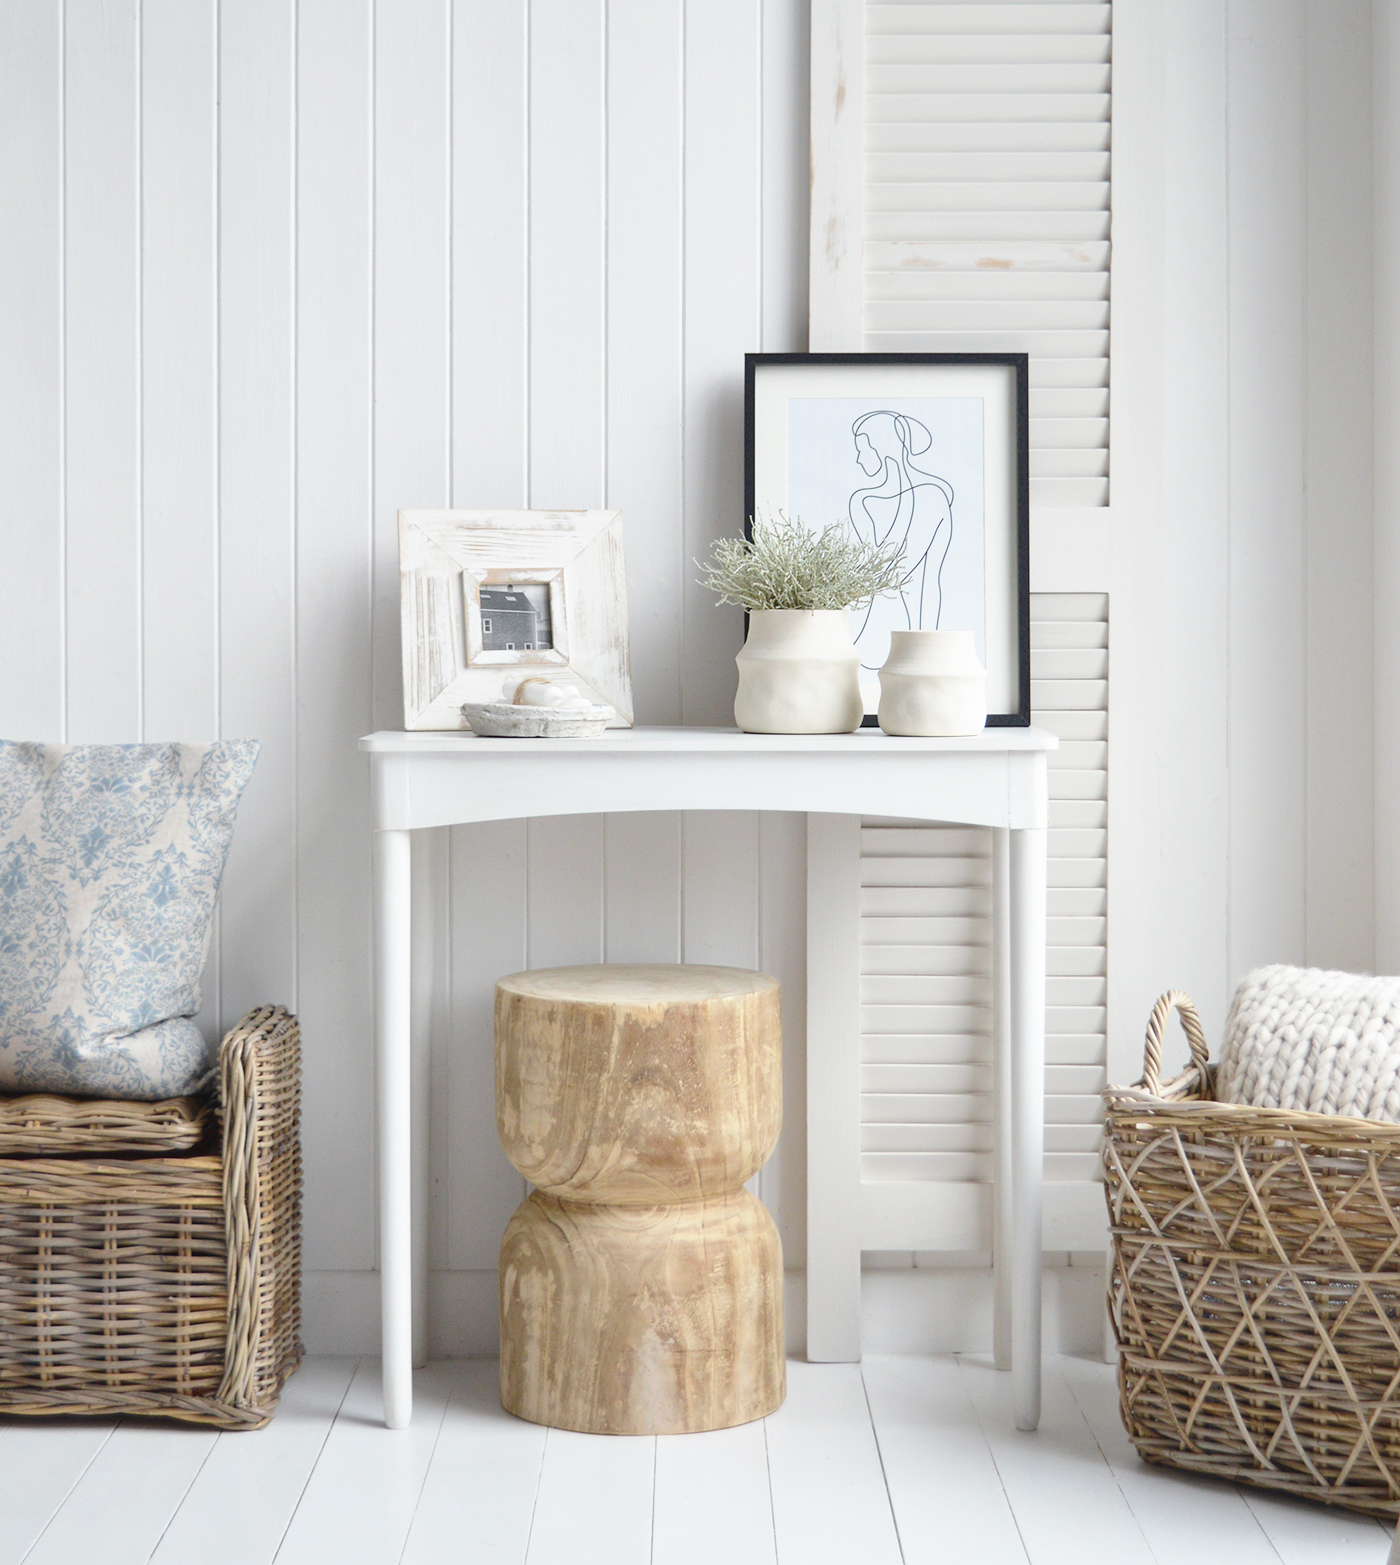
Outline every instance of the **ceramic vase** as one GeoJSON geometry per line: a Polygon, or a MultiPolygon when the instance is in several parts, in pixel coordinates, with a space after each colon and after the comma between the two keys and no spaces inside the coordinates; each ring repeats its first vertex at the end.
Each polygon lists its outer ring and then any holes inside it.
{"type": "Polygon", "coordinates": [[[965,736],[983,731],[987,715],[985,671],[977,658],[972,631],[907,630],[891,632],[890,653],[880,672],[881,697],[878,712],[880,727],[888,734],[902,736],[965,736]]]}
{"type": "Polygon", "coordinates": [[[861,725],[864,707],[859,685],[859,656],[852,644],[846,610],[764,610],[751,612],[747,641],[738,656],[739,682],[734,706],[736,724],[742,731],[760,733],[849,733],[861,725]]]}

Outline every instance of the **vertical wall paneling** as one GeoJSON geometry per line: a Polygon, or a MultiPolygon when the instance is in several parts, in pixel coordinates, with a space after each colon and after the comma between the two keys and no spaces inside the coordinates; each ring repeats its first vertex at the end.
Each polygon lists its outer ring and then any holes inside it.
{"type": "Polygon", "coordinates": [[[527,965],[532,968],[595,963],[604,960],[604,817],[600,815],[578,816],[561,815],[530,820],[527,830],[527,965]]]}
{"type": "Polygon", "coordinates": [[[682,815],[661,811],[607,815],[604,828],[604,960],[611,962],[648,962],[673,963],[681,960],[681,863],[682,815]]]}
{"type": "Polygon", "coordinates": [[[64,9],[65,386],[66,596],[68,737],[75,742],[118,742],[139,736],[141,723],[140,232],[140,34],[135,0],[107,5],[98,0],[75,0],[64,9]]]}
{"type": "Polygon", "coordinates": [[[141,151],[142,167],[141,362],[143,731],[148,740],[209,739],[218,731],[218,652],[216,180],[216,15],[213,0],[144,0],[141,10],[141,151]]]}
{"type": "MultiPolygon", "coordinates": [[[[676,723],[681,709],[681,647],[672,614],[689,566],[678,543],[683,497],[681,394],[683,375],[683,26],[680,0],[613,0],[606,12],[606,462],[603,503],[624,513],[631,661],[636,720],[640,723],[676,723]]],[[[609,816],[606,826],[606,956],[608,960],[680,960],[680,817],[668,813],[609,816]]]]}
{"type": "Polygon", "coordinates": [[[1229,577],[1230,981],[1262,962],[1303,961],[1305,954],[1304,877],[1306,707],[1305,702],[1303,233],[1303,0],[1232,0],[1229,13],[1230,383],[1231,504],[1229,577]]]}
{"type": "Polygon", "coordinates": [[[262,740],[257,770],[243,797],[223,885],[221,938],[223,1022],[230,1025],[250,1005],[271,1000],[296,1006],[297,694],[295,568],[296,553],[294,335],[295,33],[291,0],[260,0],[219,9],[219,373],[220,705],[222,737],[262,740]]]}
{"type": "Polygon", "coordinates": [[[454,828],[452,850],[453,905],[450,964],[452,1012],[450,1107],[445,1126],[448,1157],[446,1200],[448,1245],[444,1263],[453,1271],[494,1270],[505,1223],[524,1194],[524,1184],[501,1152],[496,1130],[494,1106],[494,986],[497,979],[527,966],[525,889],[526,823],[515,822],[504,825],[476,825],[454,828]]]}
{"type": "Polygon", "coordinates": [[[628,585],[631,661],[637,723],[677,723],[681,704],[680,644],[672,621],[673,605],[692,568],[678,544],[677,526],[682,506],[683,255],[682,164],[683,46],[680,0],[613,0],[607,11],[607,89],[606,464],[604,504],[623,511],[628,585]]]}
{"type": "Polygon", "coordinates": [[[1374,599],[1375,668],[1374,745],[1376,963],[1381,972],[1400,972],[1400,792],[1394,784],[1400,773],[1400,617],[1394,613],[1395,585],[1400,579],[1400,448],[1393,437],[1400,424],[1400,0],[1378,0],[1373,10],[1373,174],[1375,323],[1373,420],[1375,476],[1374,599]]]}
{"type": "Polygon", "coordinates": [[[752,968],[758,967],[759,919],[758,899],[759,823],[758,814],[727,812],[688,812],[684,822],[683,865],[683,961],[752,968]]]}
{"type": "Polygon", "coordinates": [[[453,69],[451,115],[452,147],[452,504],[462,508],[523,508],[527,503],[527,357],[528,353],[527,128],[528,6],[501,6],[493,0],[455,0],[452,18],[453,69]]]}
{"type": "MultiPolygon", "coordinates": [[[[529,84],[529,505],[574,508],[602,505],[605,485],[608,383],[606,301],[607,54],[603,0],[531,0],[529,84]]],[[[529,964],[536,967],[603,960],[603,818],[559,817],[529,823],[529,964]]]]}
{"type": "Polygon", "coordinates": [[[763,351],[805,351],[808,345],[809,298],[810,126],[810,5],[801,0],[765,0],[762,10],[762,158],[761,238],[763,271],[762,344],[763,351]]]}
{"type": "Polygon", "coordinates": [[[444,0],[413,0],[407,4],[375,8],[374,100],[374,319],[375,726],[402,726],[397,517],[399,508],[446,506],[449,498],[449,140],[450,13],[444,0]]]}
{"type": "MultiPolygon", "coordinates": [[[[804,351],[808,344],[810,141],[810,6],[803,0],[765,0],[762,9],[762,187],[760,239],[762,256],[761,347],[765,351],[804,351]]],[[[783,1243],[785,1269],[790,1273],[806,1270],[806,817],[799,814],[766,814],[758,821],[758,966],[779,978],[782,988],[784,1049],[783,1128],[775,1153],[758,1177],[758,1193],[774,1217],[783,1243]]],[[[790,1347],[799,1351],[806,1339],[803,1313],[790,1304],[786,1321],[790,1347]]]]}
{"type": "Polygon", "coordinates": [[[1366,971],[1375,961],[1373,921],[1373,620],[1370,607],[1374,552],[1371,424],[1355,414],[1369,399],[1372,382],[1372,255],[1370,127],[1371,6],[1362,0],[1307,0],[1305,12],[1306,140],[1305,318],[1307,462],[1305,502],[1307,765],[1306,955],[1312,965],[1366,971]]]}
{"type": "Polygon", "coordinates": [[[307,1155],[306,1246],[309,1269],[366,1270],[373,1264],[373,1098],[362,1086],[373,1079],[369,953],[369,814],[364,762],[354,743],[372,724],[371,616],[372,514],[371,478],[372,14],[369,0],[299,0],[297,15],[297,410],[298,927],[299,1007],[306,1036],[304,1134],[307,1155]]]}
{"type": "Polygon", "coordinates": [[[606,385],[605,342],[604,126],[605,100],[604,8],[601,0],[531,0],[529,105],[530,357],[530,505],[543,508],[586,508],[603,502],[606,385]]]}
{"type": "MultiPolygon", "coordinates": [[[[1227,76],[1227,0],[1192,0],[1162,11],[1164,100],[1173,132],[1164,147],[1163,370],[1163,445],[1172,452],[1190,452],[1190,461],[1168,461],[1162,472],[1162,510],[1170,520],[1172,546],[1162,547],[1150,576],[1160,582],[1161,617],[1175,630],[1161,647],[1162,727],[1171,739],[1161,748],[1161,861],[1178,872],[1158,874],[1152,936],[1158,969],[1148,985],[1181,987],[1198,1002],[1208,1038],[1220,1037],[1229,992],[1227,939],[1228,795],[1227,723],[1229,562],[1229,382],[1227,358],[1220,350],[1228,334],[1227,76]]],[[[1136,1080],[1139,1020],[1124,1017],[1125,1055],[1117,1080],[1136,1080]]],[[[1169,1048],[1185,1055],[1174,1035],[1169,1048]]]]}
{"type": "Polygon", "coordinates": [[[742,615],[736,608],[716,608],[712,596],[696,583],[692,560],[707,557],[713,538],[739,531],[743,524],[743,385],[733,368],[759,346],[760,68],[760,0],[709,0],[685,8],[685,266],[684,333],[685,505],[683,539],[682,644],[684,677],[682,719],[689,724],[731,724],[735,675],[732,660],[742,643],[742,615]]]}
{"type": "MultiPolygon", "coordinates": [[[[782,988],[783,1063],[783,1127],[775,1154],[759,1175],[759,1194],[773,1216],[782,1240],[786,1271],[803,1271],[806,1263],[806,1102],[805,1047],[807,1024],[806,997],[806,816],[792,813],[762,815],[759,822],[759,968],[779,978],[782,988]]],[[[789,1331],[798,1323],[790,1318],[789,1331]]]]}
{"type": "Polygon", "coordinates": [[[0,142],[9,152],[0,162],[0,219],[11,234],[23,227],[25,242],[0,244],[0,297],[14,304],[0,309],[0,364],[23,368],[22,373],[0,374],[0,467],[6,479],[0,505],[0,547],[13,582],[24,587],[7,595],[6,613],[0,616],[0,666],[7,671],[6,733],[55,743],[64,737],[63,381],[63,113],[62,20],[57,6],[0,6],[0,142]]]}

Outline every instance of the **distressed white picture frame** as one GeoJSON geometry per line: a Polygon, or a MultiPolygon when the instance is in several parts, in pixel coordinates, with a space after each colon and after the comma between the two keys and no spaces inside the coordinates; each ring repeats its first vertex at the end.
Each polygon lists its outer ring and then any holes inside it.
{"type": "Polygon", "coordinates": [[[620,511],[512,511],[400,510],[399,526],[405,726],[409,731],[468,729],[460,705],[510,699],[520,681],[531,674],[549,675],[576,686],[583,695],[617,709],[611,727],[631,727],[633,717],[622,524],[620,511]],[[487,651],[483,647],[480,588],[509,583],[546,584],[550,598],[551,648],[487,651]]]}

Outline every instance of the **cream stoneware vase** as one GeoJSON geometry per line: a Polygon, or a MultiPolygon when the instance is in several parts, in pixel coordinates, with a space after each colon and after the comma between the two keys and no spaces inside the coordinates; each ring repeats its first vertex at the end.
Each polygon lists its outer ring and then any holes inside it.
{"type": "Polygon", "coordinates": [[[750,613],[748,637],[736,660],[740,676],[734,707],[736,725],[743,731],[758,733],[841,733],[854,731],[861,723],[864,709],[859,684],[859,656],[852,644],[846,610],[761,610],[750,613]]]}
{"type": "Polygon", "coordinates": [[[987,718],[986,674],[976,655],[972,631],[907,630],[891,632],[890,653],[879,674],[881,689],[878,717],[881,728],[890,735],[956,737],[982,732],[987,718]]]}

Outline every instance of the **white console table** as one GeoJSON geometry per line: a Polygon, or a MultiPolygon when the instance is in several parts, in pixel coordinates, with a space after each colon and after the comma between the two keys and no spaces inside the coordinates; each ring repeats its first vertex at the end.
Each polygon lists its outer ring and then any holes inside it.
{"type": "MultiPolygon", "coordinates": [[[[1010,1359],[1017,1427],[1035,1429],[1040,1405],[1047,776],[1046,753],[1059,745],[1056,737],[1035,728],[999,728],[965,739],[894,739],[873,728],[850,735],[749,735],[730,729],[634,728],[576,741],[489,740],[458,733],[375,733],[359,741],[370,756],[375,837],[375,1027],[377,1044],[384,1413],[391,1429],[409,1425],[412,1397],[414,1268],[411,1080],[412,966],[411,831],[463,823],[565,814],[660,810],[777,810],[809,813],[809,844],[819,841],[825,818],[866,814],[994,827],[994,1058],[998,1132],[994,1254],[999,1362],[1010,1359]]],[[[859,1357],[859,1042],[808,1009],[808,1355],[821,1361],[859,1357]]],[[[808,973],[851,965],[828,947],[840,935],[829,921],[809,916],[808,973]]]]}

